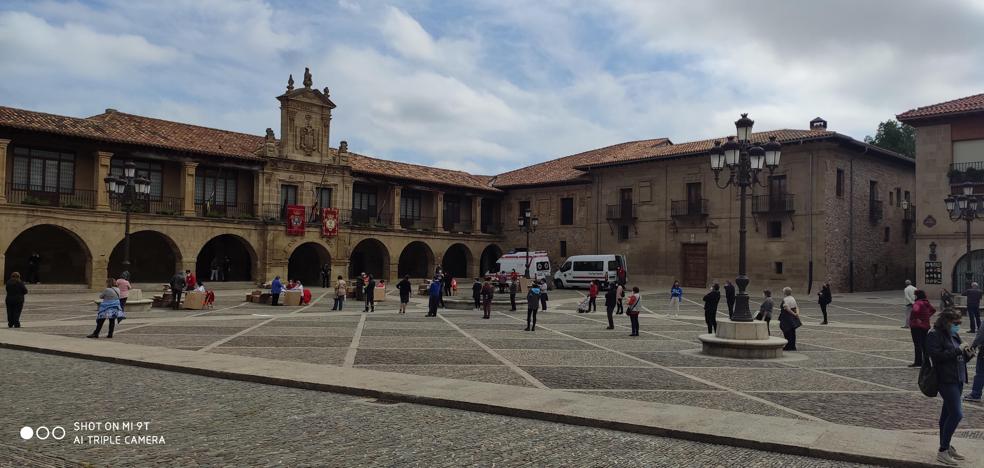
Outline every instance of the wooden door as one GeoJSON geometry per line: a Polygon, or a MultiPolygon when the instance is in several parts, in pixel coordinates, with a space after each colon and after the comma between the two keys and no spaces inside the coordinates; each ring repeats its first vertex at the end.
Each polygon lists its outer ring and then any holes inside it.
{"type": "Polygon", "coordinates": [[[681,254],[682,256],[682,273],[681,278],[682,286],[702,288],[706,287],[707,277],[707,244],[682,244],[681,254]]]}

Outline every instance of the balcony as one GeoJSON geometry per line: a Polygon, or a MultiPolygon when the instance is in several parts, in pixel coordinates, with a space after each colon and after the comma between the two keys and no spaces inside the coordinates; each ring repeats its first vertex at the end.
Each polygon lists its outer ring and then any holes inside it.
{"type": "Polygon", "coordinates": [[[790,194],[771,194],[767,195],[757,195],[752,197],[751,209],[752,213],[761,214],[782,214],[794,212],[794,196],[790,194]]]}
{"type": "Polygon", "coordinates": [[[622,204],[606,205],[606,219],[612,221],[629,221],[637,219],[637,204],[623,203],[622,204]]]}
{"type": "Polygon", "coordinates": [[[504,227],[502,223],[487,223],[481,225],[481,232],[487,234],[491,234],[498,235],[503,233],[504,227]]]}
{"type": "Polygon", "coordinates": [[[706,217],[708,214],[709,203],[707,199],[694,199],[692,200],[671,200],[671,216],[680,218],[691,217],[706,217]]]}
{"type": "Polygon", "coordinates": [[[984,184],[984,161],[978,161],[974,162],[956,163],[950,165],[948,173],[950,184],[961,184],[967,182],[978,184],[984,184]]]}
{"type": "Polygon", "coordinates": [[[35,206],[77,209],[91,209],[95,208],[96,190],[89,190],[76,189],[69,191],[47,191],[40,187],[31,186],[31,187],[16,188],[8,186],[6,197],[9,204],[19,204],[35,206]]]}
{"type": "Polygon", "coordinates": [[[915,206],[911,203],[907,203],[907,205],[903,210],[903,222],[907,223],[911,223],[915,222],[916,218],[915,206]]]}
{"type": "Polygon", "coordinates": [[[211,218],[242,219],[257,219],[254,207],[253,202],[240,202],[235,204],[218,204],[196,203],[196,212],[199,216],[211,218]]]}
{"type": "Polygon", "coordinates": [[[872,223],[876,223],[880,221],[883,217],[883,204],[884,204],[882,200],[873,200],[869,200],[869,221],[872,223]]]}
{"type": "Polygon", "coordinates": [[[456,221],[447,217],[444,219],[443,226],[445,231],[450,232],[471,233],[473,230],[473,223],[470,218],[460,219],[456,221]]]}
{"type": "Polygon", "coordinates": [[[436,217],[410,217],[408,218],[400,217],[400,226],[405,229],[430,231],[435,229],[436,223],[436,217]]]}
{"type": "MultiPolygon", "coordinates": [[[[183,207],[183,198],[179,197],[145,197],[137,199],[131,208],[131,213],[139,213],[161,215],[172,216],[181,215],[183,207]]],[[[116,211],[124,211],[124,204],[120,198],[111,196],[109,201],[111,210],[116,211]]]]}
{"type": "Polygon", "coordinates": [[[339,210],[341,224],[350,226],[372,228],[386,228],[390,227],[391,223],[388,215],[381,213],[375,209],[353,209],[351,210],[339,210]]]}

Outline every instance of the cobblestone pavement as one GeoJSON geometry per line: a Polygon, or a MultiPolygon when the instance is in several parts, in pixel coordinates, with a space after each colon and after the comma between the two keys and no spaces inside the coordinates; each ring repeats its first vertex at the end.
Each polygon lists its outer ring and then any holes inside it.
{"type": "MultiPolygon", "coordinates": [[[[905,367],[913,361],[909,331],[900,328],[903,312],[898,300],[873,294],[837,298],[829,308],[831,325],[821,325],[817,305],[801,298],[804,326],[798,332],[799,360],[760,362],[705,357],[693,351],[701,347],[696,337],[706,332],[701,305],[687,299],[678,317],[670,317],[667,294],[644,294],[640,337],[629,337],[626,316],[616,316],[616,330],[608,330],[604,312],[575,313],[584,291],[552,291],[548,312],[539,312],[537,331],[525,332],[525,312],[495,311],[491,320],[482,320],[480,312],[443,310],[438,318],[425,318],[425,298],[414,297],[406,315],[398,315],[393,295],[377,305],[375,313],[362,314],[362,305],[349,300],[344,311],[330,311],[331,301],[322,299],[307,307],[275,307],[241,302],[241,293],[221,292],[214,310],[205,311],[176,311],[157,309],[147,313],[131,314],[118,330],[114,340],[137,344],[241,355],[525,386],[546,387],[625,398],[880,428],[924,432],[936,431],[940,400],[922,397],[916,385],[917,369],[905,367]]],[[[92,330],[94,310],[80,298],[76,301],[34,296],[24,312],[22,331],[64,335],[81,339],[92,330]]],[[[967,403],[958,436],[981,439],[984,432],[984,405],[967,403]]],[[[316,299],[325,291],[314,289],[316,299]]],[[[772,333],[780,333],[774,320],[772,333]]]]}
{"type": "Polygon", "coordinates": [[[753,450],[404,403],[392,404],[348,396],[204,377],[11,350],[0,350],[0,362],[7,364],[0,385],[0,396],[6,404],[0,415],[0,466],[238,466],[386,466],[455,467],[460,466],[669,467],[692,466],[789,467],[833,467],[862,466],[753,450]],[[39,427],[65,427],[65,439],[22,440],[17,432],[24,426],[39,427]],[[131,429],[75,429],[75,424],[88,422],[134,424],[131,429]],[[126,436],[162,436],[165,444],[128,446],[126,436]],[[92,444],[89,436],[121,436],[123,445],[92,444]],[[149,423],[146,430],[136,430],[136,422],[149,423]],[[77,436],[85,443],[74,443],[77,436]]]}

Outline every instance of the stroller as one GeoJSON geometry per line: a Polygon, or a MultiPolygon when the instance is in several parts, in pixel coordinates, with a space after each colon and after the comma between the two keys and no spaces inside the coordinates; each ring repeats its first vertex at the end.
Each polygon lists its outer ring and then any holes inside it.
{"type": "Polygon", "coordinates": [[[589,310],[590,297],[585,297],[578,305],[577,308],[577,312],[580,313],[587,313],[589,310]]]}

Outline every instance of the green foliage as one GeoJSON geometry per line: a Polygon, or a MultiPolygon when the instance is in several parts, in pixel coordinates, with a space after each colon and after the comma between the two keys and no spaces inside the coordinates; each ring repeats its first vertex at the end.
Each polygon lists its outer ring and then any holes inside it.
{"type": "Polygon", "coordinates": [[[47,206],[50,204],[48,200],[41,199],[31,196],[27,196],[22,199],[21,203],[26,205],[41,206],[47,206]]]}
{"type": "Polygon", "coordinates": [[[913,127],[891,119],[884,122],[879,123],[875,136],[865,136],[864,142],[883,148],[911,157],[915,157],[915,131],[913,127]]]}

